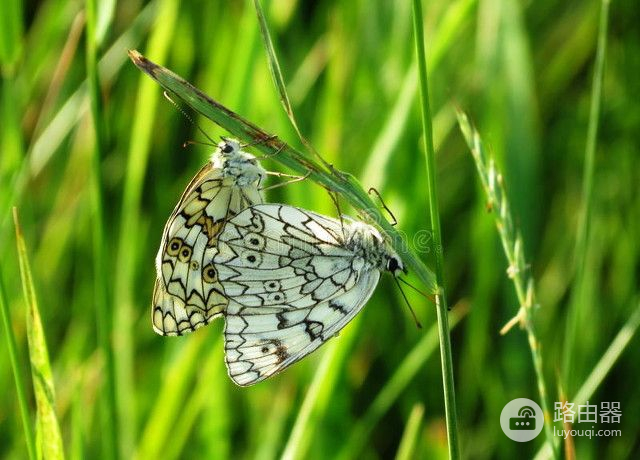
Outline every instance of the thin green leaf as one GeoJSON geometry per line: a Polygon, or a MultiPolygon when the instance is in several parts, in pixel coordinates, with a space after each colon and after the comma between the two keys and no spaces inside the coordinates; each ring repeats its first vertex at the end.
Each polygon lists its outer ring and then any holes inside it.
{"type": "Polygon", "coordinates": [[[96,30],[97,24],[96,0],[86,0],[87,25],[86,40],[87,74],[88,90],[91,109],[91,117],[95,140],[92,152],[91,200],[93,213],[92,225],[93,235],[93,260],[97,338],[105,363],[104,379],[100,399],[101,438],[102,456],[106,459],[115,459],[118,445],[118,413],[116,399],[116,383],[115,360],[112,345],[112,311],[110,307],[108,291],[109,275],[107,264],[104,217],[104,204],[101,168],[105,138],[101,93],[98,64],[98,51],[99,41],[96,30]]]}
{"type": "Polygon", "coordinates": [[[286,89],[286,85],[283,77],[266,21],[264,13],[259,0],[254,0],[254,6],[257,14],[264,45],[267,53],[269,69],[277,89],[286,114],[299,137],[302,142],[309,151],[315,154],[325,166],[329,166],[316,151],[300,130],[286,89]]]}
{"type": "Polygon", "coordinates": [[[38,453],[48,460],[64,459],[64,453],[60,429],[55,410],[55,395],[54,384],[46,342],[42,325],[25,242],[19,222],[17,209],[13,207],[13,213],[16,236],[16,240],[24,297],[27,308],[27,334],[32,377],[37,408],[37,417],[36,421],[38,453]]]}
{"type": "Polygon", "coordinates": [[[424,414],[424,406],[417,402],[413,407],[408,419],[396,456],[396,460],[409,460],[416,457],[416,453],[415,451],[420,428],[424,414]]]}
{"type": "Polygon", "coordinates": [[[431,115],[423,22],[422,4],[421,0],[413,0],[413,12],[414,35],[418,67],[420,94],[420,102],[422,117],[422,131],[424,142],[426,164],[428,199],[430,211],[430,220],[434,247],[436,248],[435,255],[435,274],[437,286],[436,293],[436,306],[441,356],[441,361],[449,453],[450,458],[454,460],[460,458],[460,453],[458,437],[457,414],[449,322],[447,303],[445,292],[443,246],[441,232],[436,176],[435,152],[433,142],[432,120],[431,115]]]}
{"type": "Polygon", "coordinates": [[[567,316],[563,362],[563,372],[568,391],[572,391],[581,377],[575,373],[573,358],[576,348],[575,344],[580,341],[581,329],[587,317],[590,303],[585,290],[588,270],[586,270],[589,245],[594,184],[594,168],[601,103],[607,42],[609,10],[610,0],[602,0],[601,7],[595,66],[593,77],[588,129],[585,148],[582,190],[582,207],[578,226],[574,256],[574,264],[575,276],[567,316]]]}

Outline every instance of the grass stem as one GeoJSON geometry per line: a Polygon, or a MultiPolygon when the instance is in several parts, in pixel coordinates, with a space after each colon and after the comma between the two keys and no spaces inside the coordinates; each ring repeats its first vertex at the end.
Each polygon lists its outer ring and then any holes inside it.
{"type": "Polygon", "coordinates": [[[532,357],[542,409],[544,414],[546,439],[554,458],[558,458],[556,439],[553,435],[551,425],[551,413],[549,409],[548,396],[544,376],[543,360],[534,320],[534,312],[536,308],[533,279],[529,273],[528,265],[525,259],[522,237],[515,226],[512,212],[507,196],[502,175],[498,170],[493,159],[488,156],[484,148],[479,135],[471,126],[468,119],[464,113],[458,111],[458,119],[460,127],[474,159],[482,186],[487,196],[488,208],[492,210],[500,238],[508,263],[507,275],[512,281],[514,285],[519,304],[519,310],[514,318],[500,333],[506,333],[513,324],[519,324],[525,329],[532,357]]]}
{"type": "Polygon", "coordinates": [[[86,0],[87,29],[86,38],[86,47],[88,94],[90,100],[91,116],[94,133],[94,140],[91,175],[91,193],[93,249],[94,290],[97,338],[104,361],[105,368],[103,386],[100,396],[102,455],[106,460],[116,458],[118,420],[117,415],[115,363],[111,340],[112,323],[108,297],[108,276],[106,251],[101,161],[103,153],[104,137],[104,125],[97,54],[98,50],[96,31],[96,0],[86,0]]]}
{"type": "Polygon", "coordinates": [[[437,190],[431,114],[428,86],[428,78],[424,40],[422,5],[421,0],[413,0],[413,14],[414,34],[418,66],[420,97],[422,116],[422,128],[424,140],[427,174],[428,202],[429,202],[431,227],[433,234],[433,241],[435,249],[436,303],[444,394],[449,454],[450,459],[460,459],[454,381],[448,312],[444,283],[444,266],[437,190]]]}
{"type": "Polygon", "coordinates": [[[584,158],[584,164],[582,188],[582,205],[577,232],[574,260],[575,275],[567,317],[563,363],[564,381],[568,391],[572,391],[579,376],[574,376],[573,354],[580,330],[583,316],[580,311],[584,309],[585,280],[587,260],[589,248],[590,223],[593,205],[593,183],[595,156],[602,95],[602,86],[606,53],[608,26],[609,8],[610,0],[602,0],[598,33],[598,38],[592,86],[588,127],[584,158]]]}

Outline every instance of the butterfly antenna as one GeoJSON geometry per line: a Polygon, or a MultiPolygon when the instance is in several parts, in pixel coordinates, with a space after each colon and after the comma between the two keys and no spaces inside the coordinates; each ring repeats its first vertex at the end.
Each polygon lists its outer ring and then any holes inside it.
{"type": "Polygon", "coordinates": [[[395,277],[394,278],[395,282],[399,289],[412,315],[416,325],[418,329],[422,329],[422,326],[417,317],[413,309],[410,304],[408,299],[405,294],[399,282],[399,278],[395,277]]]}
{"type": "MultiPolygon", "coordinates": [[[[181,112],[183,116],[193,124],[212,144],[208,144],[202,143],[203,145],[207,145],[216,146],[217,144],[194,120],[190,115],[185,112],[183,108],[178,105],[169,95],[167,91],[163,92],[165,98],[171,103],[172,103],[177,110],[181,112]]],[[[190,142],[195,143],[196,142],[190,142]]]]}
{"type": "Polygon", "coordinates": [[[378,198],[379,199],[382,206],[387,212],[392,219],[394,221],[390,224],[394,227],[397,223],[397,220],[394,215],[391,211],[387,206],[381,196],[381,195],[377,189],[373,187],[371,187],[368,192],[369,194],[374,193],[378,198]]]}
{"type": "Polygon", "coordinates": [[[398,277],[397,279],[401,282],[420,294],[424,297],[428,299],[433,300],[433,296],[431,296],[423,291],[422,291],[407,281],[403,279],[398,277]]]}
{"type": "Polygon", "coordinates": [[[189,146],[190,145],[202,145],[212,147],[216,147],[216,145],[208,142],[204,142],[192,140],[189,140],[183,143],[183,148],[185,148],[189,146]]]}

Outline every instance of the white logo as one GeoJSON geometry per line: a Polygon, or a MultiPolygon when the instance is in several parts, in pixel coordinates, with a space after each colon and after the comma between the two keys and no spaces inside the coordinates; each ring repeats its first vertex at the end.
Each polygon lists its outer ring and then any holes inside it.
{"type": "Polygon", "coordinates": [[[504,433],[511,439],[518,442],[526,442],[535,438],[542,430],[544,423],[543,413],[538,404],[531,400],[526,398],[517,398],[506,404],[501,413],[500,420],[501,427],[504,433]]]}

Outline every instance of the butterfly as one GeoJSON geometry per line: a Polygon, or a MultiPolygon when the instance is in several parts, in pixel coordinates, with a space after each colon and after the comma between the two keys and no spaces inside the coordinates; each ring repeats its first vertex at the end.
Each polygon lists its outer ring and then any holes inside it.
{"type": "Polygon", "coordinates": [[[156,333],[163,335],[180,335],[191,332],[205,325],[222,314],[227,302],[211,262],[217,250],[217,239],[225,220],[251,205],[263,202],[260,186],[267,174],[254,156],[242,150],[238,140],[222,138],[208,163],[204,165],[190,182],[168,220],[164,228],[160,247],[156,257],[156,278],[152,300],[152,324],[156,333]]]}
{"type": "Polygon", "coordinates": [[[291,206],[280,204],[257,204],[247,208],[228,220],[218,238],[218,251],[212,262],[228,303],[225,312],[225,358],[229,375],[234,382],[241,386],[252,385],[283,370],[312,352],[340,331],[364,306],[374,291],[383,270],[397,276],[405,270],[402,261],[375,227],[359,221],[343,221],[291,206]]]}

